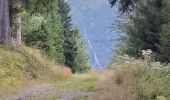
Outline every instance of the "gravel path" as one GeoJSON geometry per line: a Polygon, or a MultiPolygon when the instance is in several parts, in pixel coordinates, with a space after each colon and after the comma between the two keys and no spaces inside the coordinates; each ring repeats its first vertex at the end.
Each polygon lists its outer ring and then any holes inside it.
{"type": "Polygon", "coordinates": [[[81,91],[65,91],[63,94],[62,98],[59,100],[73,100],[80,97],[86,97],[90,94],[86,93],[85,93],[81,91]]]}
{"type": "Polygon", "coordinates": [[[30,97],[35,97],[41,95],[39,94],[51,95],[62,94],[60,99],[58,100],[73,100],[80,97],[85,97],[89,95],[88,93],[85,93],[81,91],[77,91],[69,90],[62,91],[58,89],[57,90],[54,86],[46,84],[42,84],[44,85],[38,85],[32,86],[28,88],[21,93],[18,94],[18,95],[6,98],[0,98],[0,100],[29,100],[30,97]]]}

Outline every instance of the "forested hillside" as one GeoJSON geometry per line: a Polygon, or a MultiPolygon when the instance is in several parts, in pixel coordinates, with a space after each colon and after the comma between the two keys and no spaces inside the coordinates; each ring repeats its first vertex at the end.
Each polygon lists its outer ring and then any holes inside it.
{"type": "Polygon", "coordinates": [[[22,44],[39,49],[44,53],[52,60],[59,64],[65,65],[71,68],[73,72],[77,72],[76,68],[81,69],[82,69],[81,72],[90,69],[90,66],[88,60],[88,56],[84,47],[84,44],[79,42],[83,42],[81,39],[79,29],[72,27],[71,20],[71,16],[69,15],[70,9],[69,5],[63,0],[50,0],[45,1],[39,0],[24,0],[26,1],[18,0],[9,1],[7,0],[2,0],[1,3],[1,39],[0,37],[1,43],[2,43],[6,45],[12,45],[10,44],[16,45],[16,48],[22,46],[22,44]],[[77,61],[77,56],[81,55],[81,53],[83,57],[82,61],[77,61]],[[81,62],[84,66],[83,68],[79,68],[81,64],[81,62]]]}
{"type": "Polygon", "coordinates": [[[79,28],[75,27],[71,24],[70,7],[66,1],[62,0],[1,0],[0,3],[0,85],[3,87],[0,87],[0,95],[15,93],[17,89],[20,88],[19,90],[32,84],[36,84],[42,81],[42,82],[47,83],[52,81],[53,82],[60,80],[68,79],[72,73],[81,73],[86,72],[90,70],[89,58],[83,41],[81,38],[79,28]]]}

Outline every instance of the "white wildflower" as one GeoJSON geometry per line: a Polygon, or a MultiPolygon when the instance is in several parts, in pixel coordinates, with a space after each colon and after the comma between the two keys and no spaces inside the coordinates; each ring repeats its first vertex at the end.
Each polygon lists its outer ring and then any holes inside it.
{"type": "Polygon", "coordinates": [[[152,50],[151,49],[147,49],[147,54],[150,55],[152,54],[152,50]]]}
{"type": "Polygon", "coordinates": [[[159,61],[155,62],[159,65],[161,64],[159,61]]]}
{"type": "Polygon", "coordinates": [[[129,59],[129,56],[127,55],[124,56],[125,59],[129,59]]]}

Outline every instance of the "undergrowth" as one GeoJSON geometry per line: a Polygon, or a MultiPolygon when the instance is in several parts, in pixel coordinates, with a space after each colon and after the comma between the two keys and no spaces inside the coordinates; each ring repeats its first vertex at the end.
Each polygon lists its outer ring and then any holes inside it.
{"type": "Polygon", "coordinates": [[[127,56],[123,57],[119,57],[116,62],[112,65],[112,69],[109,70],[114,70],[114,75],[113,77],[109,77],[106,81],[102,82],[98,82],[97,89],[97,90],[91,97],[90,95],[90,100],[170,100],[170,65],[164,65],[154,61],[151,57],[147,55],[143,58],[145,59],[134,59],[127,56]]]}

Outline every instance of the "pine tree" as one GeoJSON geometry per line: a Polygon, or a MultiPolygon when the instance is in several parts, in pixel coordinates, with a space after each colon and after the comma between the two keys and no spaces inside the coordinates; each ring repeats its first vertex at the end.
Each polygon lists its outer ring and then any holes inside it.
{"type": "Polygon", "coordinates": [[[163,25],[162,28],[161,36],[160,40],[160,44],[158,45],[159,51],[158,55],[156,56],[158,56],[158,60],[165,63],[169,63],[170,61],[170,23],[163,25]]]}
{"type": "Polygon", "coordinates": [[[79,29],[74,29],[76,43],[77,49],[76,57],[74,59],[74,65],[73,72],[80,72],[78,73],[84,72],[90,70],[89,57],[88,57],[86,49],[81,37],[79,29]]]}
{"type": "Polygon", "coordinates": [[[109,1],[111,5],[112,6],[117,4],[118,2],[119,6],[119,10],[123,13],[125,13],[126,12],[134,9],[136,4],[138,0],[109,0],[109,1]]]}
{"type": "Polygon", "coordinates": [[[157,54],[159,62],[160,61],[165,63],[169,63],[170,61],[170,43],[169,45],[170,41],[170,18],[169,20],[170,16],[170,1],[168,0],[163,0],[163,7],[161,12],[162,12],[163,21],[166,22],[161,26],[160,39],[160,44],[158,44],[159,52],[157,54]]]}
{"type": "Polygon", "coordinates": [[[63,27],[60,21],[60,16],[56,13],[57,11],[57,7],[56,2],[52,5],[53,7],[53,8],[48,14],[48,15],[49,16],[43,15],[47,17],[43,20],[45,20],[41,26],[41,27],[37,32],[37,30],[30,33],[32,34],[26,34],[25,39],[26,37],[26,44],[29,45],[36,47],[37,47],[43,51],[48,55],[48,57],[54,60],[58,63],[60,64],[64,64],[65,59],[64,54],[64,40],[63,31],[63,27]]]}
{"type": "Polygon", "coordinates": [[[62,24],[63,26],[64,42],[64,51],[65,61],[65,65],[71,68],[72,70],[74,66],[73,65],[75,64],[73,64],[76,53],[77,48],[76,45],[75,47],[76,43],[74,36],[74,32],[72,31],[71,16],[69,15],[70,11],[70,8],[67,2],[64,1],[66,0],[57,0],[58,2],[57,1],[58,7],[58,14],[60,15],[62,24]]]}
{"type": "Polygon", "coordinates": [[[48,46],[48,50],[47,50],[49,57],[52,57],[50,58],[57,60],[55,61],[61,64],[64,64],[64,47],[63,49],[64,42],[64,38],[63,33],[62,26],[60,22],[60,18],[59,17],[58,18],[55,14],[50,17],[52,18],[49,18],[49,20],[46,25],[46,30],[48,34],[47,40],[48,46]]]}
{"type": "Polygon", "coordinates": [[[153,0],[149,0],[144,3],[145,2],[138,2],[138,6],[136,10],[135,14],[132,15],[131,20],[127,28],[127,49],[126,53],[130,55],[137,56],[138,56],[138,53],[142,50],[150,49],[155,52],[157,52],[159,51],[157,45],[160,41],[159,42],[161,27],[161,25],[164,24],[163,18],[161,16],[161,10],[162,6],[161,3],[163,2],[158,2],[153,0]]]}
{"type": "Polygon", "coordinates": [[[61,21],[63,25],[65,33],[64,32],[65,35],[69,34],[72,28],[71,20],[71,16],[69,14],[71,9],[70,8],[69,4],[64,0],[57,0],[57,4],[58,8],[57,10],[59,11],[57,11],[61,18],[61,21]]]}
{"type": "MultiPolygon", "coordinates": [[[[131,11],[135,11],[137,6],[139,6],[138,2],[139,3],[142,2],[146,4],[148,2],[146,1],[151,1],[151,0],[109,0],[110,5],[111,3],[111,7],[112,7],[117,4],[119,4],[118,8],[119,6],[119,11],[123,13],[125,13],[131,11]]],[[[162,0],[153,0],[155,2],[159,5],[162,0]]]]}
{"type": "Polygon", "coordinates": [[[53,14],[49,16],[46,20],[41,26],[41,27],[38,31],[34,31],[30,33],[32,34],[28,34],[25,36],[26,40],[25,39],[26,44],[32,46],[37,47],[45,52],[49,57],[49,58],[54,59],[57,63],[64,64],[64,50],[63,46],[64,42],[64,38],[63,34],[62,25],[61,25],[59,16],[57,16],[57,15],[53,13],[53,14]]]}

